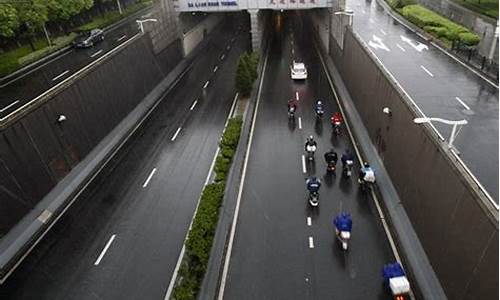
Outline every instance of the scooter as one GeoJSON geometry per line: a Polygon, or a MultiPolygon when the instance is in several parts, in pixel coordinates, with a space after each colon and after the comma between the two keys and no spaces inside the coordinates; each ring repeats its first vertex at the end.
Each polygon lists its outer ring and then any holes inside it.
{"type": "Polygon", "coordinates": [[[316,115],[317,119],[322,119],[324,115],[324,110],[322,109],[316,109],[316,115]]]}
{"type": "Polygon", "coordinates": [[[309,145],[306,147],[307,157],[309,161],[313,161],[314,159],[314,154],[316,150],[316,146],[313,146],[309,145]]]}
{"type": "Polygon", "coordinates": [[[333,126],[333,131],[336,136],[339,136],[341,133],[341,122],[335,122],[331,125],[333,126]]]}
{"type": "Polygon", "coordinates": [[[309,194],[308,201],[312,208],[313,207],[317,207],[319,204],[319,193],[317,192],[310,192],[309,194]]]}
{"type": "Polygon", "coordinates": [[[348,248],[348,242],[350,238],[350,231],[339,231],[336,227],[335,232],[336,230],[336,236],[339,241],[341,244],[343,250],[347,250],[348,248]]]}
{"type": "Polygon", "coordinates": [[[336,163],[333,161],[331,161],[327,163],[327,173],[335,173],[336,169],[336,163]]]}
{"type": "Polygon", "coordinates": [[[345,178],[351,177],[350,176],[352,175],[352,171],[353,161],[351,160],[346,160],[345,165],[344,163],[342,173],[345,178]]]}
{"type": "Polygon", "coordinates": [[[295,115],[295,108],[294,106],[290,106],[288,112],[288,116],[290,119],[294,119],[295,115]]]}

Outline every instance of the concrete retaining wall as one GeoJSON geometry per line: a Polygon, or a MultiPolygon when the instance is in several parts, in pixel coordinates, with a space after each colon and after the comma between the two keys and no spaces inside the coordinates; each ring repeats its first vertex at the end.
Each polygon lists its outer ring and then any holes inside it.
{"type": "Polygon", "coordinates": [[[414,124],[412,120],[419,115],[408,99],[369,54],[368,49],[351,31],[346,30],[342,51],[332,36],[330,40],[330,54],[339,70],[357,108],[369,131],[370,137],[385,165],[431,263],[449,299],[495,299],[498,295],[498,213],[490,204],[473,186],[459,165],[454,162],[452,156],[437,140],[428,127],[414,124]],[[392,111],[392,118],[382,113],[382,108],[388,106],[392,111]]]}
{"type": "Polygon", "coordinates": [[[185,56],[189,54],[218,24],[222,21],[224,14],[222,13],[213,13],[205,19],[198,25],[183,35],[183,40],[182,42],[184,54],[185,56]]]}
{"type": "Polygon", "coordinates": [[[145,35],[133,42],[111,58],[94,68],[70,85],[40,101],[44,103],[16,120],[0,131],[0,230],[1,237],[28,212],[112,130],[166,75],[182,58],[180,41],[176,40],[157,55],[154,54],[150,38],[145,35]],[[59,115],[66,115],[66,121],[60,123],[56,121],[59,115]]]}

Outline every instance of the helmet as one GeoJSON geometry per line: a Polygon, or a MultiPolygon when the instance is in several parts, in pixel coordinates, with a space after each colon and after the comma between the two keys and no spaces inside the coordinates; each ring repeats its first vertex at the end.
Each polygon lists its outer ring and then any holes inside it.
{"type": "Polygon", "coordinates": [[[366,161],[365,163],[364,161],[363,166],[366,168],[370,167],[370,166],[366,161]]]}
{"type": "Polygon", "coordinates": [[[321,105],[322,103],[319,99],[317,102],[318,105],[321,105]]]}
{"type": "Polygon", "coordinates": [[[308,138],[309,141],[313,141],[313,137],[311,134],[308,138]]]}
{"type": "Polygon", "coordinates": [[[335,152],[333,147],[332,149],[331,147],[330,152],[334,153],[332,152],[335,152]]]}

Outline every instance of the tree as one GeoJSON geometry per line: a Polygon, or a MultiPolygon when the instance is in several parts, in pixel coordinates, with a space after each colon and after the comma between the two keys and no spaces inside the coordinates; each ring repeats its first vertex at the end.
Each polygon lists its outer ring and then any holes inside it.
{"type": "Polygon", "coordinates": [[[35,50],[32,40],[33,35],[41,30],[48,19],[48,11],[46,3],[46,0],[32,0],[30,1],[25,1],[13,2],[18,13],[21,35],[27,38],[32,50],[35,50]]]}
{"type": "Polygon", "coordinates": [[[92,7],[94,3],[94,0],[48,0],[47,3],[48,12],[48,16],[51,21],[68,20],[72,17],[78,14],[84,10],[86,10],[92,7]]]}
{"type": "Polygon", "coordinates": [[[7,37],[5,38],[11,37],[15,35],[15,31],[19,28],[19,21],[17,11],[13,5],[9,4],[0,4],[0,36],[7,37]]]}
{"type": "Polygon", "coordinates": [[[248,55],[244,54],[239,58],[236,73],[236,88],[242,96],[247,96],[250,94],[253,80],[248,60],[248,55]]]}

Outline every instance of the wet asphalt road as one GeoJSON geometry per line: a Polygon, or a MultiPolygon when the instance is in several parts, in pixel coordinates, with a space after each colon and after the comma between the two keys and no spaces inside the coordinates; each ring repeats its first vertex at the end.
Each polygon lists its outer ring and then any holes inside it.
{"type": "Polygon", "coordinates": [[[293,38],[290,33],[290,24],[286,23],[286,33],[275,35],[271,46],[255,128],[234,242],[224,294],[224,299],[390,299],[383,289],[380,273],[383,264],[394,260],[382,227],[377,220],[378,216],[372,200],[360,193],[354,178],[342,179],[338,170],[338,176],[326,175],[323,153],[333,146],[338,153],[351,146],[344,127],[341,138],[332,137],[331,128],[326,117],[320,122],[316,122],[313,108],[314,100],[321,99],[326,103],[326,115],[331,115],[337,108],[313,44],[302,32],[300,24],[294,24],[293,38]],[[332,218],[341,211],[349,211],[353,217],[353,232],[349,251],[344,253],[335,239],[332,218]],[[306,200],[305,178],[313,173],[322,180],[319,209],[312,211],[306,200]],[[303,173],[302,161],[303,149],[306,136],[311,134],[315,136],[319,144],[315,162],[307,164],[307,173],[303,173]],[[291,82],[289,68],[293,59],[305,61],[309,77],[305,82],[291,82]],[[300,95],[296,122],[288,122],[286,102],[295,95],[295,91],[300,95]],[[308,216],[312,224],[308,226],[308,216]]]}
{"type": "MultiPolygon", "coordinates": [[[[417,35],[398,23],[374,0],[370,1],[362,0],[348,0],[345,5],[355,13],[353,25],[354,29],[369,46],[369,47],[427,116],[455,120],[465,119],[470,123],[463,127],[454,143],[465,163],[498,204],[499,162],[499,96],[498,89],[463,66],[417,35]]],[[[437,129],[447,141],[451,132],[451,126],[434,122],[437,129]]]]}
{"type": "MultiPolygon", "coordinates": [[[[30,101],[59,83],[79,70],[118,46],[139,32],[136,22],[136,18],[131,18],[130,20],[115,28],[105,32],[105,40],[96,44],[92,47],[81,49],[72,49],[50,60],[37,69],[35,69],[24,76],[21,75],[12,79],[3,81],[0,85],[0,119],[14,111],[25,103],[30,101]]],[[[143,13],[147,15],[147,11],[143,13]]]]}
{"type": "Polygon", "coordinates": [[[53,228],[44,239],[0,288],[0,299],[163,299],[167,289],[198,199],[217,148],[217,142],[235,95],[233,83],[237,58],[249,46],[245,34],[236,34],[234,24],[228,24],[196,59],[191,69],[165,98],[141,129],[132,138],[95,182],[90,186],[53,228]],[[110,244],[99,263],[95,265],[108,242],[110,244]],[[201,91],[208,79],[210,81],[205,94],[201,91]]]}

